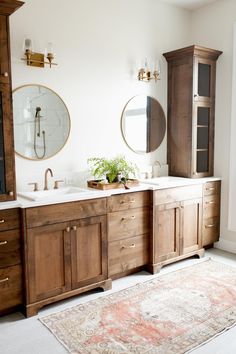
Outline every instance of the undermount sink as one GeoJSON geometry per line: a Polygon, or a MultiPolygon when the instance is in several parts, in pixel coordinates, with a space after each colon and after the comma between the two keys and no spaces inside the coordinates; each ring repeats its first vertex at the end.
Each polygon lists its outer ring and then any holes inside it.
{"type": "Polygon", "coordinates": [[[158,177],[142,180],[142,184],[143,183],[158,185],[162,185],[181,182],[185,179],[181,177],[167,176],[161,176],[163,177],[158,177]]]}
{"type": "Polygon", "coordinates": [[[92,193],[86,189],[70,186],[66,187],[64,187],[56,189],[37,191],[27,192],[17,192],[18,196],[28,199],[32,201],[38,201],[46,199],[49,199],[62,196],[70,196],[81,195],[88,193],[92,193]]]}

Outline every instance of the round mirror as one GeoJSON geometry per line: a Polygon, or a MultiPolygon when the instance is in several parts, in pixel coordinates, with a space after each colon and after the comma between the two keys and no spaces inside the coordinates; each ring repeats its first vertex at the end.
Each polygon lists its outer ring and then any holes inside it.
{"type": "Polygon", "coordinates": [[[122,115],[121,122],[121,128],[124,140],[131,150],[137,153],[148,153],[153,151],[157,149],[160,145],[165,135],[166,127],[166,121],[164,112],[160,104],[157,100],[152,97],[148,96],[140,95],[141,96],[136,96],[130,99],[124,108],[122,115]]]}
{"type": "Polygon", "coordinates": [[[62,149],[68,139],[70,131],[70,118],[68,110],[64,102],[55,92],[48,88],[41,85],[26,85],[13,90],[13,107],[14,129],[14,136],[15,152],[25,158],[36,160],[46,159],[53,156],[62,149]]]}

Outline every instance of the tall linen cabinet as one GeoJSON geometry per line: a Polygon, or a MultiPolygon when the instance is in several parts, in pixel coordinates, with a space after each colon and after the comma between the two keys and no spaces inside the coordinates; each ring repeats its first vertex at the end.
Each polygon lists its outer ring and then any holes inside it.
{"type": "Polygon", "coordinates": [[[215,100],[216,62],[219,55],[223,52],[194,45],[188,47],[169,52],[163,54],[168,63],[168,155],[169,175],[193,178],[205,177],[213,175],[214,160],[214,132],[215,100]]]}

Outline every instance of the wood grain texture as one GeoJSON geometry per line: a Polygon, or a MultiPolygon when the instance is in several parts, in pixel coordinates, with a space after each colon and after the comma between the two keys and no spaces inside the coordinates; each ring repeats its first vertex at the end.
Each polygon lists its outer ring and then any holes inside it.
{"type": "Polygon", "coordinates": [[[167,150],[169,170],[169,175],[195,178],[209,176],[213,176],[214,154],[214,121],[215,99],[216,63],[217,58],[223,52],[194,45],[163,54],[168,62],[168,128],[167,135],[168,143],[167,150]],[[197,137],[200,132],[198,129],[198,107],[203,107],[204,103],[210,109],[210,113],[208,127],[209,132],[207,149],[204,154],[200,152],[197,147],[197,137]],[[210,89],[210,93],[204,96],[200,91],[200,80],[203,74],[198,69],[202,66],[209,69],[210,89]]]}
{"type": "Polygon", "coordinates": [[[133,192],[125,194],[115,195],[112,196],[108,198],[108,202],[107,207],[109,213],[116,211],[125,210],[141,207],[150,205],[149,204],[149,200],[150,196],[149,191],[145,191],[143,192],[133,192]]]}
{"type": "Polygon", "coordinates": [[[139,208],[129,209],[111,213],[108,214],[108,240],[111,241],[127,238],[138,235],[147,233],[149,230],[149,207],[141,207],[139,208]]]}
{"type": "Polygon", "coordinates": [[[78,288],[89,284],[98,282],[107,278],[107,246],[106,223],[106,218],[104,215],[99,217],[93,217],[73,222],[71,234],[71,256],[72,278],[72,289],[78,288]]]}
{"type": "Polygon", "coordinates": [[[14,265],[16,266],[1,268],[0,271],[0,315],[2,312],[4,313],[12,308],[22,303],[22,269],[20,265],[14,265]]]}
{"type": "Polygon", "coordinates": [[[20,231],[21,230],[17,229],[16,230],[12,230],[1,232],[0,233],[0,268],[2,268],[19,264],[21,264],[21,250],[20,235],[20,231]]]}
{"type": "Polygon", "coordinates": [[[108,262],[109,276],[111,277],[115,274],[122,273],[131,269],[135,269],[136,268],[144,265],[148,263],[149,259],[149,235],[142,235],[140,236],[132,237],[122,240],[117,241],[109,242],[108,255],[108,262]]]}
{"type": "Polygon", "coordinates": [[[28,228],[51,224],[61,222],[79,219],[88,217],[96,215],[102,215],[106,214],[106,198],[99,198],[90,200],[80,201],[58,204],[39,207],[31,208],[26,209],[26,223],[28,228]]]}

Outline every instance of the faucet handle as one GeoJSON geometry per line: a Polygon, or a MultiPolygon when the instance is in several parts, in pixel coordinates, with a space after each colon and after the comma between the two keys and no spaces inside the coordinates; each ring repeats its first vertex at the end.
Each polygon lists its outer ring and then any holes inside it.
{"type": "Polygon", "coordinates": [[[28,183],[28,185],[33,185],[34,187],[33,191],[38,191],[38,183],[36,182],[31,182],[33,183],[28,183]]]}
{"type": "Polygon", "coordinates": [[[61,183],[65,181],[63,180],[56,180],[54,183],[54,189],[58,189],[59,188],[59,184],[61,181],[61,183]]]}

